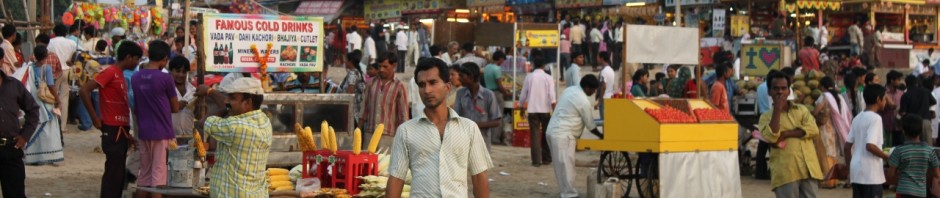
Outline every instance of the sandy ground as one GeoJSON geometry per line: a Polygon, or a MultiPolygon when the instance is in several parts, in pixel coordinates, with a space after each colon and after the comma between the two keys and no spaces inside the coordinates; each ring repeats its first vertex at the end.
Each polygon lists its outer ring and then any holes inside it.
{"type": "MultiPolygon", "coordinates": [[[[66,152],[66,160],[55,166],[27,166],[26,192],[29,197],[97,197],[99,193],[101,175],[103,171],[104,155],[94,149],[100,144],[99,131],[77,132],[75,125],[70,125],[70,132],[65,134],[66,152]]],[[[557,193],[557,186],[551,166],[531,167],[529,157],[529,150],[525,148],[502,146],[494,146],[492,156],[496,167],[488,172],[492,180],[491,185],[492,197],[518,198],[523,197],[555,197],[557,193]],[[500,175],[500,172],[508,173],[508,176],[500,175]]],[[[592,151],[578,152],[577,183],[577,188],[582,194],[586,192],[587,175],[599,157],[599,153],[592,151]]],[[[742,176],[742,191],[743,197],[750,198],[773,197],[768,180],[755,180],[748,176],[742,176]]],[[[821,189],[818,197],[851,197],[851,191],[847,189],[837,189],[831,190],[821,189]]],[[[632,197],[637,197],[634,190],[632,197]]],[[[680,189],[662,189],[666,190],[682,190],[680,189]]]]}
{"type": "MultiPolygon", "coordinates": [[[[95,150],[100,144],[99,132],[95,130],[83,132],[79,132],[75,125],[69,125],[69,132],[64,134],[65,144],[65,161],[53,166],[26,166],[26,189],[28,197],[95,197],[99,196],[100,181],[105,159],[104,154],[95,150]]],[[[496,167],[490,171],[492,197],[522,198],[533,197],[557,197],[557,186],[551,166],[532,167],[530,164],[529,149],[494,145],[492,157],[496,167]],[[509,173],[504,177],[501,172],[509,173]]],[[[595,167],[600,154],[593,151],[578,152],[577,183],[577,188],[585,197],[587,178],[591,167],[595,167]]],[[[754,198],[773,197],[768,180],[756,180],[749,176],[741,176],[742,196],[748,198],[754,198]]],[[[851,190],[844,189],[820,189],[818,197],[851,197],[851,190]]],[[[329,76],[337,83],[341,82],[345,75],[345,69],[337,67],[331,67],[329,76]]],[[[406,73],[398,74],[398,78],[409,81],[414,67],[408,67],[406,73]]],[[[583,67],[582,74],[594,73],[589,67],[583,67]]],[[[638,197],[635,188],[631,197],[638,197]]],[[[665,190],[682,190],[680,189],[661,189],[665,190]]]]}

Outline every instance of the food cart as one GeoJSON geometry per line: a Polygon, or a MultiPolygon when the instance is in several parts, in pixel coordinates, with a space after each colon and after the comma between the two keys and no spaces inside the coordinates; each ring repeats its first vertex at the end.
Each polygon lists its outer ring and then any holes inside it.
{"type": "MultiPolygon", "coordinates": [[[[706,101],[699,99],[672,99],[658,98],[634,99],[613,98],[604,100],[604,139],[582,139],[577,141],[577,149],[602,151],[597,173],[598,183],[602,178],[615,177],[625,182],[625,196],[629,195],[634,182],[640,197],[741,197],[740,179],[738,167],[738,126],[728,112],[716,109],[706,101]]],[[[691,28],[633,25],[627,25],[625,33],[625,61],[633,63],[664,63],[695,64],[699,61],[697,49],[698,29],[691,28]]]]}

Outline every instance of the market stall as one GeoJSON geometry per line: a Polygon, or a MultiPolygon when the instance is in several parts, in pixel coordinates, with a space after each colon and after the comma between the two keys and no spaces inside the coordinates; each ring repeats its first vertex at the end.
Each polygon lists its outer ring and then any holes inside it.
{"type": "MultiPolygon", "coordinates": [[[[577,149],[603,151],[598,167],[598,180],[614,176],[623,182],[624,193],[628,195],[635,183],[639,196],[646,197],[742,197],[737,162],[738,154],[738,126],[729,113],[718,109],[702,99],[675,99],[657,98],[635,99],[612,98],[604,100],[604,139],[582,139],[577,141],[577,149]],[[638,156],[634,162],[633,154],[638,156]]],[[[695,64],[699,63],[698,46],[699,31],[694,28],[687,28],[635,25],[627,25],[625,32],[625,60],[629,63],[664,63],[695,64]]],[[[589,185],[597,185],[601,181],[589,181],[589,185]]]]}

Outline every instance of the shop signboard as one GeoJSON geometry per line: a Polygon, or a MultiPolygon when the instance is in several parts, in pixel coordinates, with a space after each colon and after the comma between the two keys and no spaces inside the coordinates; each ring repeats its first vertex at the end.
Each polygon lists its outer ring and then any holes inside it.
{"type": "Polygon", "coordinates": [[[650,4],[654,4],[658,2],[655,0],[603,0],[603,5],[607,6],[612,5],[624,5],[627,3],[641,3],[639,2],[650,4]]]}
{"type": "Polygon", "coordinates": [[[439,12],[442,8],[449,7],[446,3],[450,1],[436,0],[430,0],[410,1],[406,0],[400,2],[401,8],[401,14],[419,14],[432,13],[439,12]]]}
{"type": "Polygon", "coordinates": [[[597,7],[602,5],[602,0],[559,0],[555,1],[556,8],[574,8],[593,7],[597,7]]]}
{"type": "Polygon", "coordinates": [[[268,72],[318,72],[323,70],[323,19],[319,17],[311,17],[237,14],[204,14],[203,43],[203,49],[206,55],[205,59],[206,71],[213,72],[245,72],[250,73],[259,72],[260,61],[266,61],[268,72]],[[270,55],[264,59],[266,53],[270,44],[270,55]],[[258,54],[253,53],[252,46],[256,46],[258,54]]]}
{"type": "Polygon", "coordinates": [[[474,7],[478,7],[497,6],[505,6],[506,2],[506,0],[467,0],[467,6],[472,8],[474,7]]]}
{"type": "Polygon", "coordinates": [[[535,48],[550,48],[558,46],[559,38],[559,32],[556,30],[524,30],[518,32],[517,37],[517,41],[522,41],[526,47],[535,48]]]}
{"type": "Polygon", "coordinates": [[[726,10],[722,9],[713,9],[712,16],[712,35],[717,36],[722,36],[722,38],[725,33],[726,21],[726,10]]]}
{"type": "Polygon", "coordinates": [[[549,1],[545,0],[506,0],[506,5],[511,5],[509,6],[516,5],[534,4],[537,3],[545,3],[549,1]]]}
{"type": "MultiPolygon", "coordinates": [[[[709,5],[714,4],[719,1],[715,0],[681,0],[681,6],[688,6],[709,5]]],[[[668,7],[673,7],[677,4],[676,3],[677,0],[665,0],[665,6],[668,7]]]]}
{"type": "Polygon", "coordinates": [[[735,16],[731,16],[730,23],[731,21],[731,35],[734,37],[740,37],[747,33],[750,28],[749,25],[749,16],[745,15],[733,15],[735,16]]]}
{"type": "Polygon", "coordinates": [[[401,0],[370,0],[365,2],[364,11],[366,20],[374,20],[396,18],[400,18],[401,16],[401,0]]]}
{"type": "Polygon", "coordinates": [[[743,67],[743,74],[749,76],[764,76],[772,69],[780,69],[783,61],[783,49],[781,45],[757,44],[747,45],[742,46],[741,57],[741,63],[743,67]]]}

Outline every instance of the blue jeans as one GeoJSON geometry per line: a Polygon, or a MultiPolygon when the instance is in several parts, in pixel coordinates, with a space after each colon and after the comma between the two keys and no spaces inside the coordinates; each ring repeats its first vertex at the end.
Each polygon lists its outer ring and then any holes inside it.
{"type": "MultiPolygon", "coordinates": [[[[93,125],[90,115],[86,110],[84,102],[78,102],[77,112],[76,112],[79,117],[79,123],[78,130],[85,131],[91,129],[93,125]]],[[[99,98],[99,94],[96,92],[92,92],[91,96],[92,102],[96,111],[96,113],[100,118],[99,98]]]]}
{"type": "Polygon", "coordinates": [[[860,56],[861,55],[861,51],[860,46],[859,44],[851,44],[850,50],[850,54],[849,55],[855,54],[860,56]]]}

